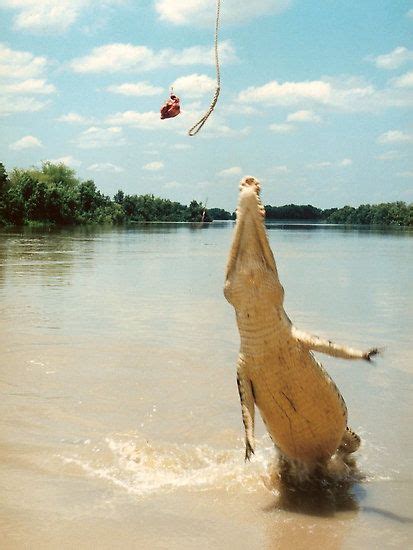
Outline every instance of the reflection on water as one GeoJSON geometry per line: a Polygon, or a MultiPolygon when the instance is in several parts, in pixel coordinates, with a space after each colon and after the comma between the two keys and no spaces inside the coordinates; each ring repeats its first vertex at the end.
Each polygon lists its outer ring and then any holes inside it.
{"type": "Polygon", "coordinates": [[[384,236],[387,235],[392,235],[400,237],[411,238],[413,235],[413,228],[409,227],[391,226],[384,227],[380,226],[352,225],[319,223],[309,222],[286,222],[267,220],[266,223],[267,230],[274,230],[278,229],[282,230],[299,231],[327,231],[328,233],[335,232],[344,234],[348,234],[360,236],[367,236],[376,234],[384,236]]]}
{"type": "Polygon", "coordinates": [[[358,503],[363,490],[360,483],[366,479],[358,467],[355,457],[338,453],[332,457],[327,465],[319,465],[314,471],[306,472],[304,466],[282,457],[276,461],[270,471],[270,475],[267,482],[267,487],[276,493],[277,497],[273,505],[277,509],[281,509],[293,512],[301,512],[313,515],[324,516],[334,516],[338,511],[359,510],[358,503]],[[355,495],[356,486],[359,490],[357,499],[355,495]]]}
{"type": "Polygon", "coordinates": [[[411,529],[412,413],[410,402],[412,379],[412,233],[303,224],[269,224],[269,235],[286,295],[286,311],[299,327],[356,347],[385,346],[385,354],[372,365],[321,358],[347,400],[351,425],[364,440],[356,461],[365,478],[331,485],[301,489],[274,478],[274,451],[259,421],[256,454],[250,465],[243,462],[243,432],[235,379],[238,336],[232,310],[221,295],[233,222],[209,224],[141,224],[127,228],[84,227],[68,229],[0,230],[0,483],[3,495],[0,516],[0,546],[7,548],[226,548],[406,548],[411,529]]]}
{"type": "Polygon", "coordinates": [[[331,486],[313,485],[302,487],[291,486],[283,482],[279,484],[279,496],[274,504],[274,508],[296,513],[302,513],[310,515],[326,517],[334,517],[337,512],[344,511],[359,511],[359,506],[358,501],[361,496],[354,493],[354,483],[345,481],[331,486]]]}

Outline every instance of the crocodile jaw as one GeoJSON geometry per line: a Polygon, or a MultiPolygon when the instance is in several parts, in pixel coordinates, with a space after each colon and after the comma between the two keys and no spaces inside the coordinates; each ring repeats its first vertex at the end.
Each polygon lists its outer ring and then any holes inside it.
{"type": "Polygon", "coordinates": [[[238,312],[246,307],[250,307],[252,300],[257,306],[261,303],[280,307],[283,303],[284,292],[279,280],[275,262],[268,240],[264,224],[265,212],[259,197],[260,185],[255,178],[248,176],[241,181],[236,225],[227,268],[224,292],[226,298],[235,308],[238,312]]]}

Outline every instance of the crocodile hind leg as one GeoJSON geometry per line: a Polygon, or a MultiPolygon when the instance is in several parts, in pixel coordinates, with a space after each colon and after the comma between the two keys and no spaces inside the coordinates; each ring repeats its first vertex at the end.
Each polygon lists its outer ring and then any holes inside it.
{"type": "Polygon", "coordinates": [[[354,453],[359,448],[361,441],[360,437],[348,427],[347,427],[338,450],[346,454],[354,453]]]}
{"type": "Polygon", "coordinates": [[[243,365],[239,364],[237,371],[237,382],[240,400],[241,402],[242,417],[245,431],[245,443],[246,447],[245,454],[245,460],[250,460],[251,454],[254,454],[254,422],[255,408],[253,390],[251,381],[244,372],[243,365]]]}

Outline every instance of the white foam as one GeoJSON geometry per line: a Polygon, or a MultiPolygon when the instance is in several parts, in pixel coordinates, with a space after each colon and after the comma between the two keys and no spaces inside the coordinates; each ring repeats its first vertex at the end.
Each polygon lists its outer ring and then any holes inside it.
{"type": "MultiPolygon", "coordinates": [[[[164,443],[150,443],[140,436],[128,434],[118,434],[103,441],[83,440],[79,455],[60,457],[65,464],[73,464],[88,476],[105,480],[131,494],[141,496],[174,491],[184,488],[191,491],[224,490],[229,491],[233,488],[247,492],[257,491],[264,485],[269,491],[276,492],[279,469],[276,452],[268,437],[264,436],[257,441],[256,452],[249,463],[244,463],[244,450],[242,441],[234,448],[220,450],[207,445],[200,445],[164,443]]],[[[372,459],[376,454],[377,450],[370,442],[366,442],[361,453],[354,457],[359,464],[361,473],[354,476],[352,471],[340,461],[332,462],[327,469],[330,477],[349,481],[353,479],[362,482],[392,481],[397,478],[397,470],[385,471],[376,465],[372,459]]],[[[293,473],[297,471],[296,479],[304,477],[306,472],[293,467],[293,473]]]]}
{"type": "MultiPolygon", "coordinates": [[[[145,441],[133,439],[123,440],[108,438],[105,440],[107,447],[103,464],[101,456],[96,456],[96,445],[90,447],[87,458],[78,456],[62,457],[64,463],[77,465],[89,476],[106,480],[132,494],[141,496],[184,488],[191,490],[201,490],[220,489],[229,490],[233,487],[241,487],[248,492],[258,490],[262,485],[261,477],[266,473],[266,466],[275,454],[272,446],[258,451],[250,464],[243,462],[243,446],[234,449],[218,450],[206,445],[149,444],[145,441]]],[[[90,446],[85,441],[83,448],[90,446]]]]}

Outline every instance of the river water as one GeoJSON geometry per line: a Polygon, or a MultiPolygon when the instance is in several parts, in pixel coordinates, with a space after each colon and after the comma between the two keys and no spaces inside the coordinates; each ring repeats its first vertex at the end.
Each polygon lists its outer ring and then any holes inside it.
{"type": "Polygon", "coordinates": [[[349,410],[349,423],[364,439],[356,460],[365,478],[332,499],[323,494],[287,496],[269,488],[266,479],[276,456],[260,422],[257,428],[257,452],[251,463],[244,464],[243,429],[236,385],[235,366],[239,342],[233,311],[222,295],[225,266],[233,228],[232,222],[195,226],[180,224],[151,224],[128,228],[82,228],[46,231],[2,230],[0,240],[0,549],[98,548],[103,549],[331,549],[408,548],[412,542],[412,433],[413,233],[350,229],[334,226],[270,225],[269,235],[286,295],[285,307],[293,322],[303,329],[355,347],[384,346],[384,354],[373,364],[320,357],[345,397],[349,410]]]}

